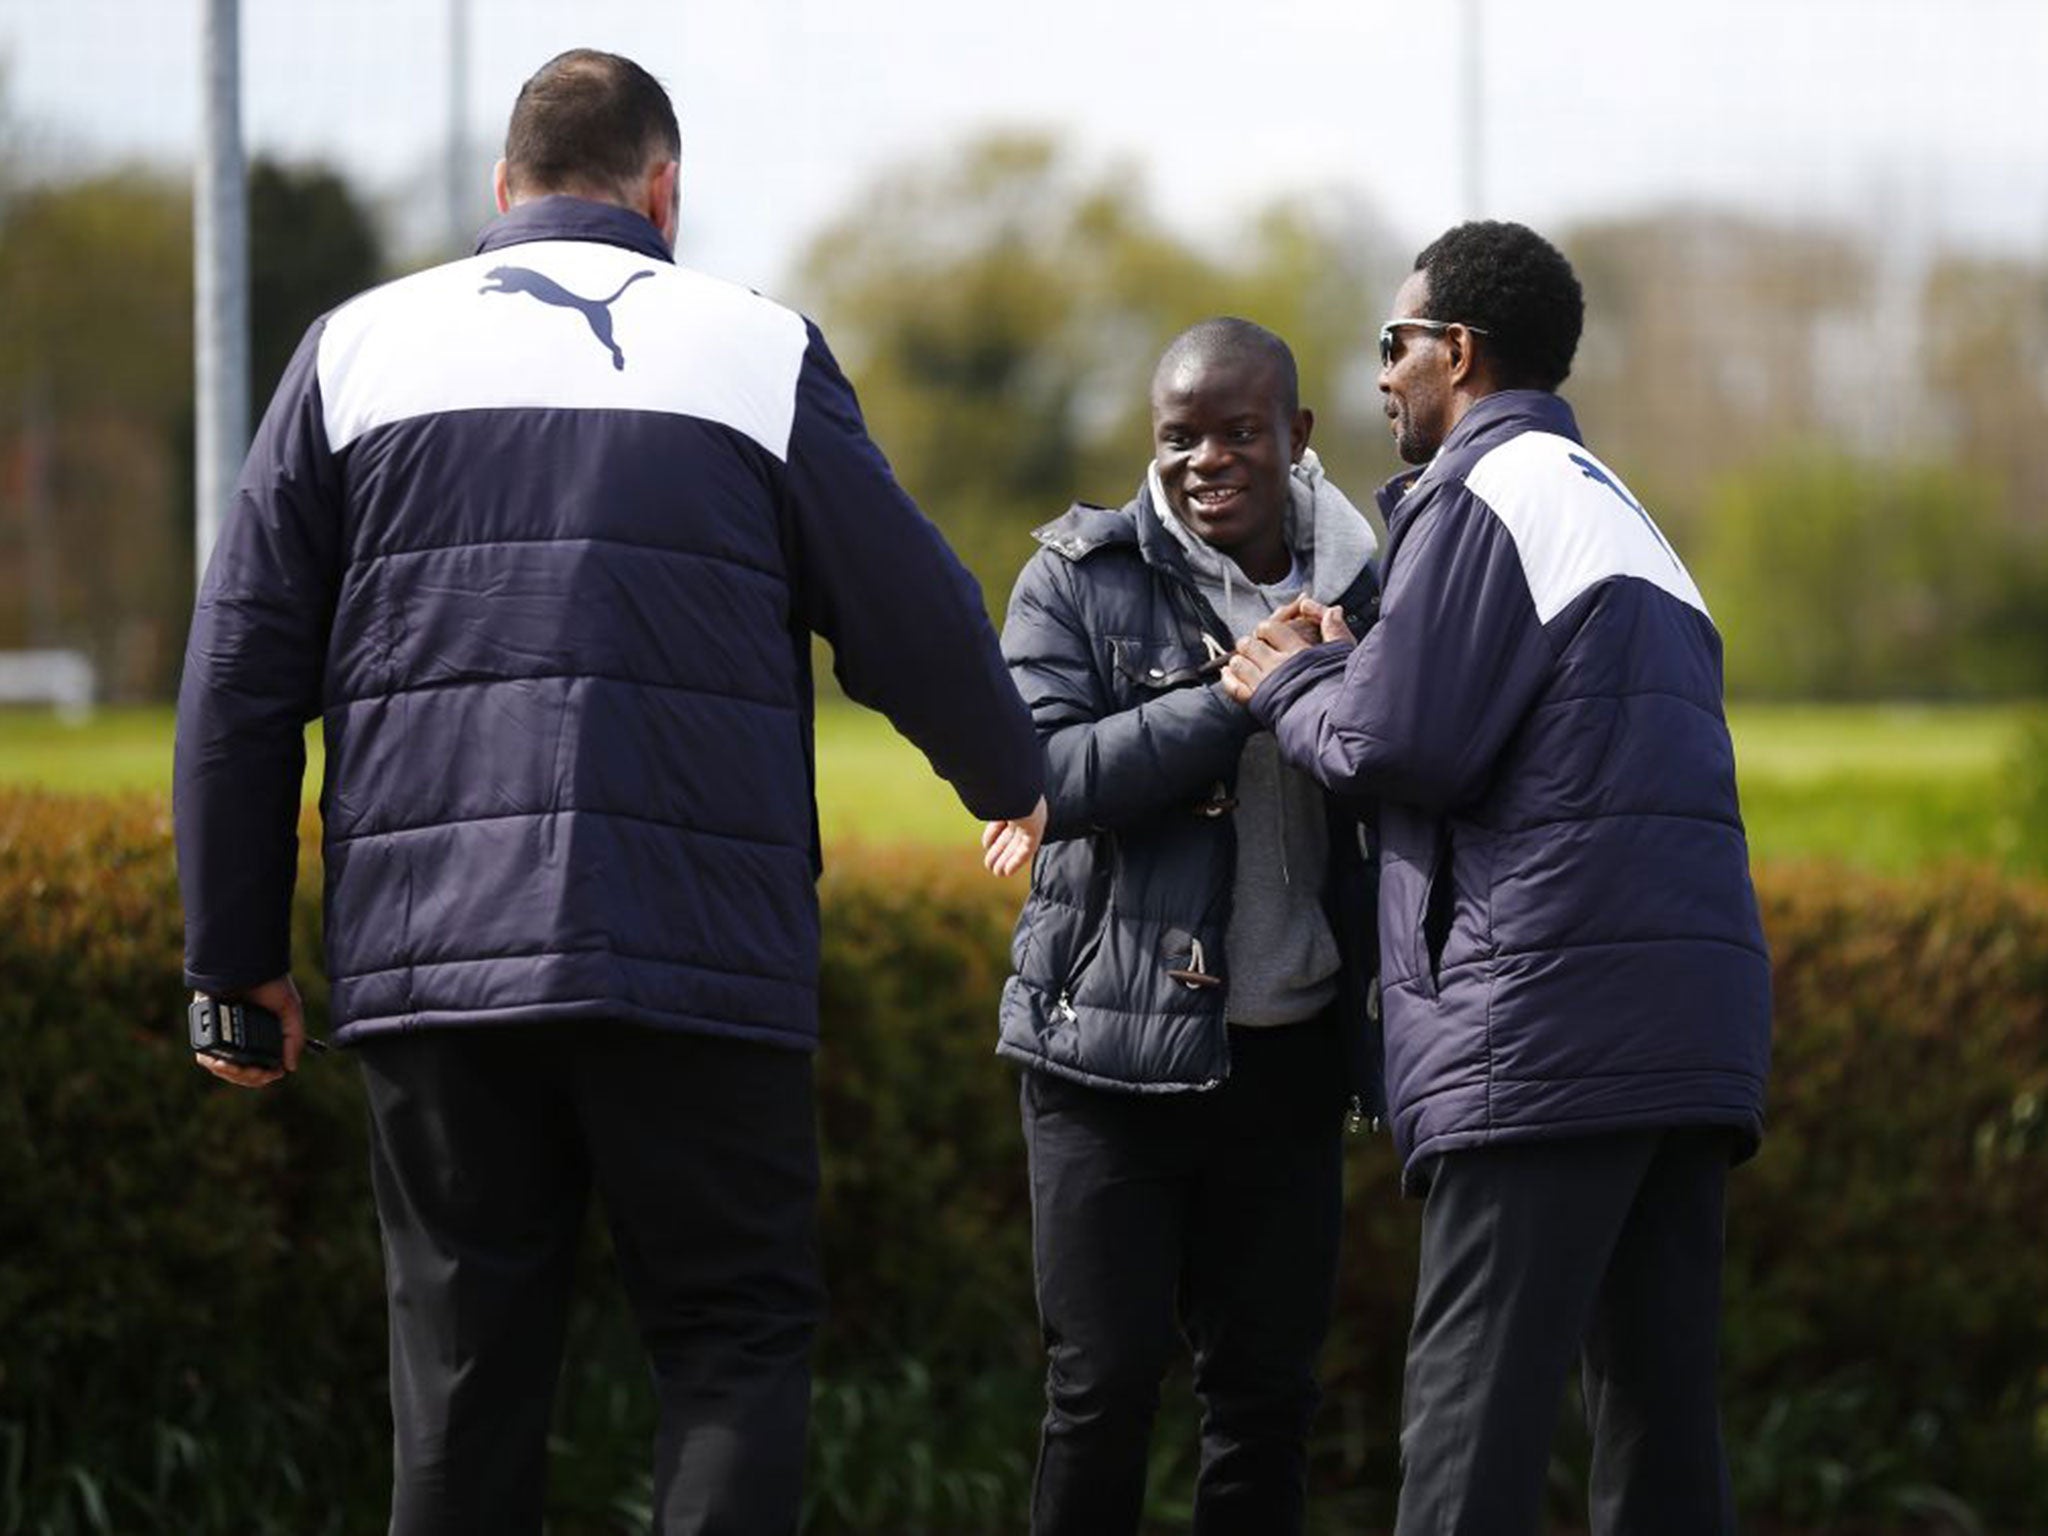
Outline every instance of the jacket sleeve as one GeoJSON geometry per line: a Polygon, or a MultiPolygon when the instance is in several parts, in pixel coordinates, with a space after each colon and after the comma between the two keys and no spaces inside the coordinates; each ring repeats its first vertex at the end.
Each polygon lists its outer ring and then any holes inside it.
{"type": "Polygon", "coordinates": [[[1284,758],[1334,791],[1446,810],[1481,795],[1504,746],[1552,672],[1555,650],[1541,625],[1512,536],[1485,505],[1456,483],[1430,492],[1432,504],[1418,509],[1392,564],[1378,621],[1353,650],[1324,645],[1290,661],[1259,688],[1252,700],[1253,715],[1273,727],[1284,758]]]}
{"type": "Polygon", "coordinates": [[[318,715],[340,560],[340,483],[326,435],[317,371],[320,324],[315,324],[290,362],[254,438],[203,579],[191,627],[180,686],[174,759],[173,810],[185,933],[186,984],[210,992],[228,992],[275,978],[290,969],[290,912],[297,862],[306,723],[318,715]]]}
{"type": "Polygon", "coordinates": [[[898,482],[866,430],[856,398],[816,326],[807,322],[809,340],[799,379],[787,464],[797,599],[803,622],[833,646],[835,673],[849,697],[878,711],[919,748],[973,814],[985,820],[1025,816],[1036,806],[1043,774],[1028,715],[1008,678],[978,585],[898,482]]]}
{"type": "Polygon", "coordinates": [[[1048,837],[1055,840],[1134,824],[1186,804],[1234,771],[1243,743],[1256,727],[1250,715],[1213,684],[1183,687],[1122,710],[1113,710],[1095,654],[1103,638],[1089,634],[1073,591],[1076,567],[1050,551],[1041,551],[1027,565],[1014,590],[1003,634],[1003,651],[1044,749],[1049,807],[1048,837]]]}

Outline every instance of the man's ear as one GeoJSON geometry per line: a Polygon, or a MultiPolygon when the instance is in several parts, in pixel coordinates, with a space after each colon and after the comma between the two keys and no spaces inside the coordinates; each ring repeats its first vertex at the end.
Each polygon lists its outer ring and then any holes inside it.
{"type": "Polygon", "coordinates": [[[508,212],[511,206],[508,163],[506,159],[501,158],[496,161],[493,172],[493,189],[496,207],[500,214],[508,212]]]}
{"type": "Polygon", "coordinates": [[[640,211],[655,225],[666,245],[673,251],[679,228],[680,184],[680,166],[678,161],[668,160],[657,163],[648,173],[642,185],[640,211]]]}
{"type": "Polygon", "coordinates": [[[1463,324],[1455,324],[1447,331],[1444,338],[1449,367],[1449,382],[1453,388],[1478,382],[1477,376],[1482,366],[1472,334],[1463,324]]]}
{"type": "Polygon", "coordinates": [[[1298,463],[1309,446],[1314,424],[1314,413],[1306,407],[1297,410],[1290,425],[1290,462],[1298,463]]]}

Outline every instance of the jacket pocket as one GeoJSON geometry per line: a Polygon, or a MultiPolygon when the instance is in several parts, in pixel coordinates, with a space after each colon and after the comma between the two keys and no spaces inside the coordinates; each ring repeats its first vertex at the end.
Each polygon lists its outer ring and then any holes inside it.
{"type": "Polygon", "coordinates": [[[1429,984],[1432,995],[1440,989],[1442,962],[1453,924],[1455,908],[1455,882],[1453,876],[1454,847],[1450,822],[1446,820],[1440,824],[1420,921],[1429,984]]]}
{"type": "Polygon", "coordinates": [[[1084,984],[1101,951],[1114,916],[1115,869],[1119,851],[1115,834],[1099,832],[1091,834],[1089,878],[1079,942],[1064,965],[1058,969],[1054,1009],[1064,1023],[1072,1025],[1078,1016],[1073,1000],[1084,984]]]}
{"type": "Polygon", "coordinates": [[[1204,649],[1177,641],[1165,642],[1136,638],[1110,637],[1109,644],[1111,664],[1119,691],[1129,703],[1141,701],[1173,690],[1212,680],[1216,674],[1201,671],[1208,657],[1204,649]]]}

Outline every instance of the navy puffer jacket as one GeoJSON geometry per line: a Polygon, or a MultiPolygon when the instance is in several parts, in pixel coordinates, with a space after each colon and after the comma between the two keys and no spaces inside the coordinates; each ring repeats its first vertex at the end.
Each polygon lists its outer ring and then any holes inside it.
{"type": "Polygon", "coordinates": [[[1463,1146],[1655,1126],[1728,1125],[1747,1152],[1760,1136],[1769,1047],[1770,969],[1754,896],[1722,701],[1721,643],[1689,574],[1627,487],[1582,445],[1570,408],[1554,394],[1515,390],[1486,397],[1466,414],[1429,467],[1381,493],[1389,528],[1381,620],[1355,649],[1325,645],[1287,663],[1254,694],[1253,713],[1274,725],[1284,755],[1333,789],[1382,797],[1380,915],[1388,1084],[1396,1138],[1413,1188],[1435,1154],[1463,1146]]]}
{"type": "MultiPolygon", "coordinates": [[[[1035,533],[1043,546],[1019,575],[1001,642],[1044,749],[1050,822],[1013,943],[1013,971],[1001,997],[999,1055],[1096,1087],[1148,1093],[1210,1090],[1228,1077],[1227,987],[1190,984],[1171,973],[1222,971],[1235,871],[1234,786],[1241,749],[1258,726],[1204,671],[1206,633],[1227,647],[1233,639],[1195,585],[1182,552],[1141,493],[1121,511],[1081,503],[1035,533]]],[[[1378,1040],[1366,1013],[1373,969],[1370,868],[1356,808],[1329,803],[1330,877],[1323,897],[1341,953],[1338,1005],[1353,1053],[1353,1092],[1369,1110],[1380,1107],[1378,1040]]],[[[1369,565],[1343,595],[1342,604],[1360,627],[1370,623],[1378,579],[1369,565]]]]}
{"type": "Polygon", "coordinates": [[[892,478],[818,330],[789,309],[674,265],[653,226],[625,209],[560,196],[521,206],[487,230],[477,255],[373,289],[314,324],[256,435],[195,612],[180,700],[175,809],[190,985],[227,992],[286,972],[305,721],[323,719],[327,963],[338,1035],[595,1016],[807,1048],[818,1028],[810,635],[826,636],[848,693],[888,713],[982,818],[1026,815],[1042,777],[1029,719],[1008,680],[975,584],[892,478]]]}

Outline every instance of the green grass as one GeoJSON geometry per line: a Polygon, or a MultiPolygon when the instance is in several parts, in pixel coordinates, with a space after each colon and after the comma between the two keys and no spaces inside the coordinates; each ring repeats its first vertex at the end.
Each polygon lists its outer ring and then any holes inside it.
{"type": "MultiPolygon", "coordinates": [[[[1894,873],[1952,859],[2016,866],[2041,834],[2024,824],[2026,800],[2012,783],[2029,715],[2022,707],[1750,705],[1731,709],[1744,811],[1759,858],[1827,858],[1894,873]]],[[[917,752],[874,714],[837,702],[820,709],[820,816],[827,841],[912,842],[973,849],[978,827],[917,752]]],[[[84,723],[69,723],[43,712],[0,710],[0,783],[33,784],[68,792],[164,791],[170,773],[171,713],[165,708],[103,710],[84,723]]],[[[318,742],[314,733],[309,785],[317,784],[318,742]]]]}
{"type": "MultiPolygon", "coordinates": [[[[821,710],[819,725],[821,826],[827,840],[974,845],[980,829],[914,747],[896,735],[881,716],[849,705],[835,704],[821,710]]],[[[67,721],[48,711],[0,709],[0,785],[27,785],[69,793],[167,792],[172,772],[173,711],[160,706],[105,709],[82,721],[67,721]]],[[[317,796],[322,753],[318,727],[308,731],[307,799],[317,796]]]]}
{"type": "Polygon", "coordinates": [[[1753,850],[1764,858],[1830,858],[1893,874],[1951,860],[2015,867],[2039,847],[2039,834],[2024,827],[2025,797],[2013,780],[2030,713],[2022,707],[1751,705],[1730,709],[1743,811],[1753,850]]]}

